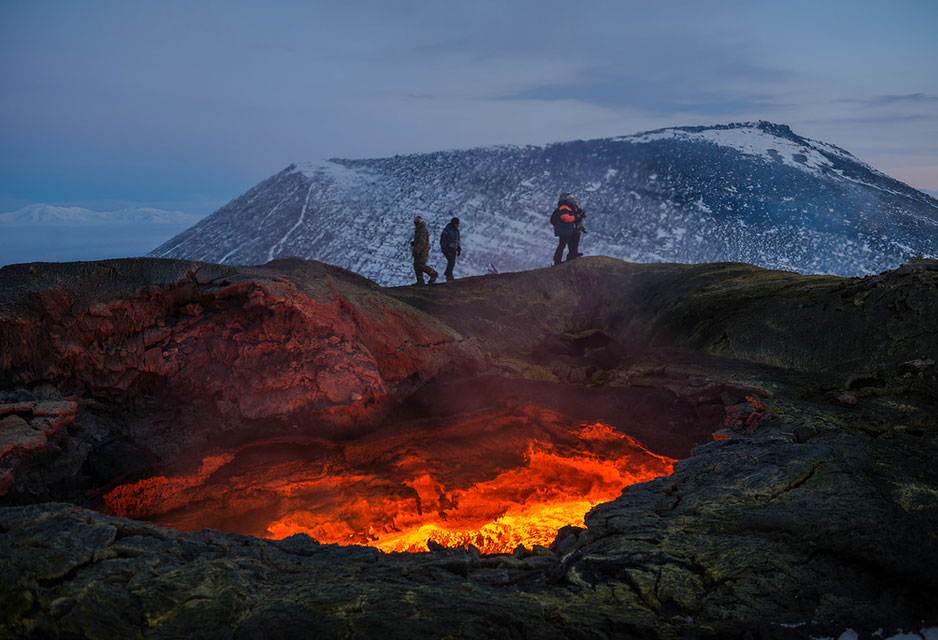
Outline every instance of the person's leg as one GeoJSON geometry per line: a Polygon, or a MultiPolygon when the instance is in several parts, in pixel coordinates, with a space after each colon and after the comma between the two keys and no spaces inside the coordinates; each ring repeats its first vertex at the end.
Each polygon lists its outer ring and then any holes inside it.
{"type": "Polygon", "coordinates": [[[567,241],[567,237],[563,236],[558,236],[558,245],[554,255],[553,260],[555,265],[559,265],[562,260],[564,248],[566,247],[567,241]]]}
{"type": "Polygon", "coordinates": [[[439,273],[431,267],[429,267],[424,261],[423,268],[423,272],[430,276],[429,284],[433,284],[437,280],[439,273]]]}
{"type": "Polygon", "coordinates": [[[414,257],[414,270],[416,277],[416,284],[424,284],[424,279],[423,275],[425,268],[425,261],[417,257],[414,257]]]}
{"type": "Polygon", "coordinates": [[[448,249],[443,252],[447,260],[447,266],[444,274],[448,282],[454,279],[454,275],[453,272],[456,260],[456,253],[455,249],[448,249]]]}
{"type": "Polygon", "coordinates": [[[568,241],[568,251],[566,259],[568,261],[574,259],[578,256],[578,247],[580,238],[580,234],[578,231],[574,231],[571,235],[568,241]]]}

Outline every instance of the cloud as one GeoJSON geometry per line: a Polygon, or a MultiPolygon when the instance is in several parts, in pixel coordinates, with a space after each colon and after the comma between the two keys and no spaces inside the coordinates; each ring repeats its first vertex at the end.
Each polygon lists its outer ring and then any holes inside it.
{"type": "Polygon", "coordinates": [[[922,93],[912,93],[914,94],[896,95],[881,95],[870,99],[869,104],[876,106],[880,106],[900,104],[914,104],[914,105],[938,103],[938,96],[932,96],[922,93]]]}
{"type": "Polygon", "coordinates": [[[809,121],[815,123],[826,123],[835,121],[841,123],[847,123],[865,125],[882,125],[931,121],[937,120],[935,116],[926,114],[895,114],[847,116],[837,116],[827,119],[820,119],[809,121]]]}
{"type": "Polygon", "coordinates": [[[538,100],[563,100],[576,99],[599,107],[636,109],[659,115],[673,115],[689,112],[717,117],[725,116],[730,117],[740,114],[756,112],[760,113],[775,112],[790,106],[772,94],[756,94],[733,90],[719,91],[700,88],[688,88],[676,89],[673,84],[650,81],[640,77],[624,77],[602,81],[590,81],[538,86],[505,98],[511,99],[538,100]]]}
{"type": "Polygon", "coordinates": [[[846,98],[835,100],[834,103],[857,104],[872,107],[877,107],[899,105],[932,105],[938,102],[938,97],[920,92],[916,93],[897,95],[881,95],[863,98],[846,98]]]}
{"type": "Polygon", "coordinates": [[[660,115],[692,113],[720,118],[756,114],[767,115],[791,106],[787,93],[791,84],[798,82],[799,74],[768,64],[759,64],[747,45],[736,42],[718,43],[685,36],[680,38],[642,34],[617,49],[604,51],[602,56],[592,56],[573,74],[548,82],[526,87],[499,97],[511,99],[546,100],[576,99],[600,107],[634,109],[660,115]]]}
{"type": "MultiPolygon", "coordinates": [[[[180,199],[231,196],[293,161],[329,157],[370,157],[503,143],[533,143],[628,134],[659,127],[764,119],[789,124],[800,133],[837,144],[882,167],[933,164],[938,150],[938,89],[928,68],[935,41],[919,8],[897,42],[838,32],[843,15],[864,17],[844,0],[808,20],[788,5],[731,0],[715,4],[689,0],[655,3],[591,0],[573,9],[561,0],[455,3],[412,2],[300,3],[284,0],[253,6],[207,1],[201,4],[47,2],[0,5],[0,85],[5,88],[0,114],[0,197],[63,201],[98,198],[180,199]]],[[[902,11],[892,5],[877,12],[893,17],[902,11]]],[[[867,17],[865,24],[877,32],[883,21],[867,17]]]]}

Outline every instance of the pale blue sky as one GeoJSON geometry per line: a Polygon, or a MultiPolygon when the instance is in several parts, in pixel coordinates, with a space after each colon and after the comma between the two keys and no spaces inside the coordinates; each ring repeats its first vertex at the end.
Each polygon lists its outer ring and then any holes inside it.
{"type": "Polygon", "coordinates": [[[621,135],[659,127],[765,119],[790,125],[797,133],[839,145],[871,164],[919,188],[938,189],[938,3],[931,0],[879,2],[835,0],[782,2],[673,0],[666,2],[451,1],[447,2],[63,2],[5,0],[0,6],[0,212],[37,202],[105,208],[138,204],[205,214],[294,161],[339,157],[369,157],[506,143],[535,143],[621,135]]]}

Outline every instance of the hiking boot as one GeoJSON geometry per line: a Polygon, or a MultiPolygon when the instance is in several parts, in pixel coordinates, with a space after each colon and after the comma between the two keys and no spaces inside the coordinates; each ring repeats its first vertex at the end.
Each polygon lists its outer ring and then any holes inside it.
{"type": "Polygon", "coordinates": [[[434,284],[438,277],[438,274],[433,274],[432,276],[431,274],[428,284],[432,285],[433,284],[434,284]]]}

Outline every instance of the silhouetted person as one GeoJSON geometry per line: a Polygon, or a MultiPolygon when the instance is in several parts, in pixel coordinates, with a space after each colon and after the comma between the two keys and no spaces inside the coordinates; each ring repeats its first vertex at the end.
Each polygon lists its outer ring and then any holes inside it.
{"type": "Polygon", "coordinates": [[[411,242],[412,248],[413,264],[417,282],[420,285],[424,284],[424,273],[430,276],[429,284],[433,284],[436,280],[438,276],[437,272],[426,264],[429,252],[429,234],[425,223],[422,217],[418,216],[414,220],[415,229],[413,242],[411,242]]]}
{"type": "Polygon", "coordinates": [[[567,193],[562,193],[557,206],[551,216],[550,222],[554,227],[554,232],[558,239],[558,245],[554,255],[554,264],[559,265],[562,261],[564,249],[567,249],[567,261],[575,259],[579,256],[578,250],[580,233],[586,230],[582,228],[582,221],[585,217],[585,213],[579,208],[574,197],[567,193]]]}
{"type": "Polygon", "coordinates": [[[460,222],[458,217],[453,217],[441,233],[440,242],[441,250],[447,260],[447,266],[444,274],[448,282],[454,279],[453,271],[457,256],[461,254],[460,235],[459,226],[460,222]]]}
{"type": "Polygon", "coordinates": [[[583,256],[583,252],[579,252],[579,245],[582,234],[588,233],[583,224],[583,220],[587,217],[585,211],[579,207],[574,197],[570,195],[569,199],[572,203],[576,220],[574,226],[574,231],[569,243],[567,243],[574,258],[583,256]]]}

